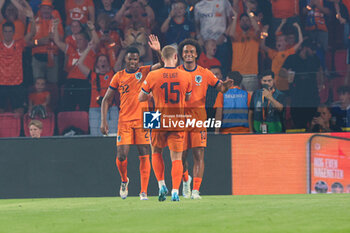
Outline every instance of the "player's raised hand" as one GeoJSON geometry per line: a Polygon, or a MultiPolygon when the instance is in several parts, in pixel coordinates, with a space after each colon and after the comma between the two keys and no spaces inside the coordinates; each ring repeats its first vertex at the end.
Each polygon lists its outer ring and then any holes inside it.
{"type": "Polygon", "coordinates": [[[152,33],[149,37],[149,41],[148,43],[152,50],[159,51],[161,50],[160,41],[159,43],[158,37],[153,34],[152,33]]]}
{"type": "Polygon", "coordinates": [[[101,121],[101,123],[100,130],[103,135],[108,135],[109,130],[108,123],[103,121],[101,121]]]}

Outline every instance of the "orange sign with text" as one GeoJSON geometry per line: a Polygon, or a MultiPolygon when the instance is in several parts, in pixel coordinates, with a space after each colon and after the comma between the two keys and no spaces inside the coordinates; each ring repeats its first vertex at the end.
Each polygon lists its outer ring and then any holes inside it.
{"type": "Polygon", "coordinates": [[[323,134],[320,136],[314,134],[306,133],[304,134],[276,134],[254,135],[232,135],[232,194],[237,195],[274,194],[303,194],[311,192],[345,192],[350,191],[350,139],[343,138],[344,136],[349,138],[350,134],[342,135],[342,138],[330,136],[335,134],[323,134]]]}
{"type": "Polygon", "coordinates": [[[310,140],[310,189],[311,193],[337,193],[350,192],[350,139],[349,139],[319,135],[315,135],[310,140]]]}

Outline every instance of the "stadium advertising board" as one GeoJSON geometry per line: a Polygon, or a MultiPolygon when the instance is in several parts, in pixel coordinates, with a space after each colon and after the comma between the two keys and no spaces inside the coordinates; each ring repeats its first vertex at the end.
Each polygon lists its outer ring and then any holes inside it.
{"type": "Polygon", "coordinates": [[[341,193],[345,192],[350,193],[350,139],[321,135],[312,136],[309,141],[310,165],[310,174],[309,193],[341,193]]]}
{"type": "MultiPolygon", "coordinates": [[[[328,183],[328,192],[331,192],[331,185],[336,182],[342,183],[345,192],[350,180],[350,141],[345,139],[339,140],[329,136],[338,134],[321,134],[329,137],[315,137],[315,134],[271,134],[269,135],[233,135],[231,139],[232,143],[232,194],[237,195],[264,194],[300,194],[309,193],[311,188],[314,190],[316,182],[320,180],[328,183]],[[329,181],[319,177],[315,177],[315,175],[319,176],[324,175],[324,172],[333,172],[333,178],[329,177],[329,181]],[[319,141],[322,145],[320,151],[311,150],[319,141]],[[323,158],[323,165],[319,159],[315,165],[315,158],[323,158]],[[315,138],[311,142],[312,145],[309,145],[311,138],[315,138]],[[326,162],[325,159],[333,159],[326,162]],[[317,156],[321,153],[323,157],[317,156]]],[[[350,137],[350,133],[342,133],[341,137],[350,137]]]]}

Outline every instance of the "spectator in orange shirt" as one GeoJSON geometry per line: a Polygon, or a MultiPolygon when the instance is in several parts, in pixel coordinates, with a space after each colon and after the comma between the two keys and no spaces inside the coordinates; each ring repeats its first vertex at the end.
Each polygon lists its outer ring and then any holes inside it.
{"type": "MultiPolygon", "coordinates": [[[[53,21],[57,19],[59,22],[58,31],[59,29],[60,38],[63,39],[63,29],[60,16],[56,9],[55,11],[51,0],[43,0],[40,6],[40,8],[35,19],[37,26],[38,30],[35,35],[33,40],[32,57],[33,55],[32,61],[33,75],[34,79],[41,77],[47,77],[47,80],[52,83],[58,83],[58,53],[59,51],[53,40],[53,21]]],[[[30,23],[28,30],[33,26],[30,23]]]]}
{"type": "Polygon", "coordinates": [[[40,113],[43,119],[46,118],[47,114],[47,108],[50,102],[50,92],[46,90],[46,79],[41,77],[36,79],[35,84],[34,86],[35,90],[33,93],[29,94],[29,99],[28,112],[31,118],[34,118],[37,113],[40,113]]]}
{"type": "MultiPolygon", "coordinates": [[[[109,61],[108,56],[104,54],[100,54],[96,59],[95,65],[93,70],[90,70],[84,63],[87,56],[92,48],[92,44],[89,44],[87,49],[83,52],[78,62],[78,66],[81,72],[90,80],[91,84],[91,94],[89,112],[89,118],[90,134],[94,136],[103,136],[100,130],[101,120],[101,106],[102,100],[116,71],[109,61]]],[[[109,127],[109,133],[113,134],[117,134],[118,119],[119,111],[116,105],[115,101],[113,101],[112,106],[108,109],[107,118],[108,123],[109,127]]]]}
{"type": "MultiPolygon", "coordinates": [[[[7,22],[2,25],[2,30],[4,38],[0,44],[0,113],[5,111],[7,106],[7,101],[9,100],[11,104],[13,111],[22,115],[24,114],[25,91],[23,85],[23,73],[22,54],[25,47],[31,39],[35,33],[35,27],[33,27],[31,31],[25,35],[24,39],[14,41],[15,25],[11,22],[7,22]]],[[[26,14],[35,25],[33,14],[32,10],[29,7],[25,9],[26,14]]]]}
{"type": "MultiPolygon", "coordinates": [[[[75,49],[61,41],[59,37],[57,27],[60,21],[56,20],[54,22],[54,41],[57,46],[63,51],[64,51],[68,59],[67,60],[66,67],[68,74],[64,85],[63,106],[64,111],[74,111],[79,105],[79,110],[84,111],[88,111],[89,107],[90,99],[90,91],[91,87],[89,81],[85,75],[80,71],[77,64],[82,53],[88,48],[88,44],[90,39],[87,32],[83,31],[76,35],[77,49],[75,49]]],[[[92,48],[84,62],[84,64],[92,71],[95,62],[96,50],[99,40],[93,23],[90,20],[87,25],[91,33],[92,37],[91,41],[93,49],[92,48]]]]}
{"type": "Polygon", "coordinates": [[[77,48],[76,39],[76,35],[79,34],[83,29],[83,25],[79,22],[81,21],[73,20],[70,26],[72,34],[67,36],[65,39],[65,43],[69,45],[71,47],[76,49],[77,48]]]}
{"type": "MultiPolygon", "coordinates": [[[[297,44],[292,47],[288,49],[287,48],[287,42],[286,35],[279,35],[277,36],[275,49],[272,49],[266,46],[265,43],[266,38],[267,37],[263,36],[263,40],[261,42],[261,48],[266,52],[267,52],[269,57],[272,61],[272,65],[271,69],[275,75],[274,81],[275,79],[275,87],[279,90],[283,92],[288,91],[289,89],[289,85],[288,80],[279,76],[279,72],[288,56],[296,53],[303,41],[303,37],[301,29],[298,23],[294,23],[293,26],[298,29],[299,40],[297,44]]],[[[263,33],[267,33],[268,29],[268,26],[266,26],[263,33]]],[[[282,24],[284,21],[286,20],[282,20],[282,24]]]]}
{"type": "Polygon", "coordinates": [[[33,138],[40,138],[41,136],[42,131],[43,127],[43,125],[41,121],[37,120],[31,120],[29,124],[29,128],[30,136],[33,138]]]}
{"type": "MultiPolygon", "coordinates": [[[[71,25],[71,24],[73,20],[77,20],[81,22],[84,26],[88,21],[95,23],[95,9],[94,5],[93,0],[65,0],[66,21],[66,25],[71,25]]],[[[71,33],[70,26],[66,27],[66,33],[69,34],[71,33]]]]}
{"type": "Polygon", "coordinates": [[[238,22],[238,17],[236,12],[234,12],[233,20],[226,33],[231,37],[232,43],[233,57],[231,70],[238,71],[243,75],[242,86],[248,91],[253,91],[258,89],[258,81],[257,77],[258,69],[258,57],[260,42],[260,29],[258,25],[257,20],[254,14],[244,13],[240,15],[239,25],[241,29],[239,33],[236,29],[238,22]]]}
{"type": "MultiPolygon", "coordinates": [[[[1,26],[6,22],[13,22],[15,26],[15,31],[14,40],[16,40],[23,39],[25,34],[25,23],[26,17],[24,13],[24,8],[30,8],[30,7],[25,1],[25,6],[21,5],[18,0],[12,0],[12,1],[5,4],[5,0],[0,0],[0,8],[1,10],[4,6],[5,7],[4,16],[0,10],[0,26],[1,26]]],[[[2,40],[3,38],[2,33],[0,30],[0,36],[2,40]]]]}
{"type": "Polygon", "coordinates": [[[111,21],[109,16],[105,14],[101,14],[97,16],[97,29],[98,29],[97,33],[100,39],[100,41],[99,48],[101,53],[107,55],[111,64],[115,64],[121,45],[120,37],[117,31],[112,31],[110,25],[111,25],[111,21]]]}
{"type": "Polygon", "coordinates": [[[212,39],[211,39],[204,41],[204,52],[202,52],[200,56],[198,61],[198,65],[208,69],[213,66],[221,66],[221,65],[220,61],[216,58],[215,59],[215,55],[217,48],[216,41],[212,39]]]}

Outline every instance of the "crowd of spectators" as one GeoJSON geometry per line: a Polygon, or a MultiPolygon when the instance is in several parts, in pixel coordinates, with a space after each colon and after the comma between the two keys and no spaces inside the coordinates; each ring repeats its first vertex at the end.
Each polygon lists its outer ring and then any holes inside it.
{"type": "MultiPolygon", "coordinates": [[[[198,60],[198,64],[209,69],[220,79],[230,78],[235,80],[235,93],[246,91],[249,101],[246,106],[252,116],[244,124],[245,131],[262,132],[266,124],[269,132],[281,132],[291,129],[301,129],[331,131],[350,126],[350,61],[344,56],[340,62],[346,63],[346,70],[336,70],[335,52],[343,49],[350,55],[349,43],[350,1],[346,0],[64,0],[0,0],[0,37],[2,41],[0,45],[0,112],[15,112],[21,115],[27,113],[32,117],[39,113],[45,118],[47,112],[72,111],[80,110],[90,112],[90,134],[99,135],[100,100],[103,96],[113,74],[124,68],[124,60],[125,50],[131,46],[139,49],[141,65],[153,64],[157,59],[148,44],[148,35],[152,33],[159,37],[162,46],[169,45],[177,46],[183,39],[192,38],[197,40],[203,48],[198,60]],[[47,86],[54,86],[59,92],[58,100],[53,104],[47,86]]],[[[221,118],[225,115],[224,96],[220,95],[220,100],[217,106],[217,92],[209,87],[206,102],[209,117],[215,117],[215,109],[219,105],[221,118]]],[[[116,125],[118,113],[118,99],[110,111],[112,125],[116,125]]]]}

